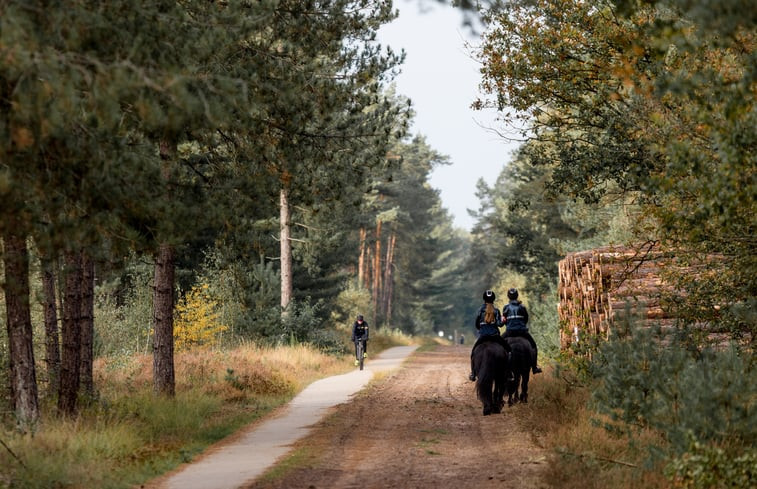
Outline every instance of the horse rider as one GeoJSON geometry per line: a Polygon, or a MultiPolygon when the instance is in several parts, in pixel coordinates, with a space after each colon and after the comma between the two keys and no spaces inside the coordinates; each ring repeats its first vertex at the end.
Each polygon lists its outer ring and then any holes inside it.
{"type": "Polygon", "coordinates": [[[351,338],[352,342],[355,343],[355,349],[356,365],[358,364],[357,353],[357,341],[362,341],[364,357],[367,357],[367,342],[369,338],[369,327],[362,314],[357,314],[356,320],[353,324],[351,338]]]}
{"type": "Polygon", "coordinates": [[[502,338],[515,337],[523,337],[527,339],[531,345],[534,352],[533,356],[532,371],[534,374],[541,373],[542,369],[537,364],[537,357],[538,351],[536,343],[530,333],[527,325],[528,321],[528,313],[525,306],[518,299],[519,292],[514,288],[510,288],[507,294],[510,301],[503,309],[503,317],[506,330],[502,338]]]}
{"type": "Polygon", "coordinates": [[[469,376],[469,380],[476,381],[476,374],[473,363],[473,353],[476,347],[481,343],[487,341],[495,341],[501,344],[507,352],[511,351],[510,345],[504,340],[500,334],[499,327],[503,324],[500,310],[493,305],[496,295],[492,290],[486,290],[483,294],[484,304],[480,307],[475,320],[475,327],[479,332],[479,336],[471,351],[471,371],[469,376]]]}

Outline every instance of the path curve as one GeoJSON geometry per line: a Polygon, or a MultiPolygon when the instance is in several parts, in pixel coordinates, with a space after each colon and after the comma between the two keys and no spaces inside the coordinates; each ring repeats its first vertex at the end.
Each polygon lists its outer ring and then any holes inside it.
{"type": "MultiPolygon", "coordinates": [[[[540,442],[539,432],[531,423],[531,404],[518,404],[498,415],[482,416],[482,403],[476,399],[475,385],[467,379],[470,366],[470,348],[457,345],[439,345],[434,348],[414,353],[404,365],[351,400],[338,406],[324,420],[317,422],[309,434],[294,444],[292,452],[296,459],[273,477],[259,477],[245,485],[243,489],[287,489],[298,488],[321,489],[545,489],[559,486],[559,481],[549,483],[551,454],[540,442]]],[[[538,377],[530,386],[531,400],[543,397],[538,377]]]]}
{"type": "Polygon", "coordinates": [[[290,450],[293,443],[308,434],[312,426],[326,415],[329,409],[349,400],[351,396],[364,388],[376,373],[388,371],[398,367],[417,347],[413,346],[402,346],[388,349],[366,362],[364,371],[356,370],[346,374],[325,378],[312,383],[290,402],[273,418],[247,429],[231,443],[222,443],[194,462],[184,465],[157,485],[144,486],[164,489],[236,489],[260,475],[290,450]]]}

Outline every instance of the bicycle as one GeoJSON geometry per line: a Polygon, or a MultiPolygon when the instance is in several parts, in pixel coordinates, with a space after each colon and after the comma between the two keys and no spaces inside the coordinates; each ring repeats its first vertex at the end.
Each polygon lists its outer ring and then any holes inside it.
{"type": "Polygon", "coordinates": [[[363,342],[364,340],[359,338],[355,340],[356,348],[356,359],[358,363],[360,370],[363,370],[364,366],[365,355],[363,342]]]}

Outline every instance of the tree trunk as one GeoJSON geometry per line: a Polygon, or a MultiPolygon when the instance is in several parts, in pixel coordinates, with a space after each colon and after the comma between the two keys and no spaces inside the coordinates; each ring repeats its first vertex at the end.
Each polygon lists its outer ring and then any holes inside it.
{"type": "Polygon", "coordinates": [[[162,244],[157,254],[155,265],[153,319],[154,328],[153,351],[153,368],[154,390],[157,394],[173,397],[175,393],[174,352],[173,331],[174,287],[175,260],[173,248],[167,244],[162,244]]]}
{"type": "MultiPolygon", "coordinates": [[[[173,329],[174,291],[175,281],[175,249],[167,242],[161,243],[155,257],[153,313],[153,373],[154,393],[174,398],[175,394],[174,346],[173,329]]],[[[164,139],[159,142],[159,151],[162,162],[162,177],[166,193],[170,195],[172,191],[172,173],[176,152],[176,142],[164,139]]]]}
{"type": "Polygon", "coordinates": [[[62,344],[62,353],[60,387],[58,401],[58,410],[65,415],[74,415],[77,411],[77,401],[80,384],[81,325],[80,317],[81,313],[81,285],[82,281],[81,264],[81,252],[66,251],[65,256],[65,297],[63,305],[62,344]]]}
{"type": "Polygon", "coordinates": [[[280,231],[281,283],[281,303],[282,315],[286,314],[287,308],[291,300],[293,288],[292,275],[292,260],[290,234],[290,217],[288,199],[288,190],[283,186],[280,192],[280,231]]]}
{"type": "Polygon", "coordinates": [[[359,234],[359,247],[358,270],[358,277],[357,284],[359,289],[366,287],[367,284],[365,279],[366,277],[365,269],[366,247],[366,229],[361,226],[359,234]]]}
{"type": "Polygon", "coordinates": [[[19,429],[25,432],[30,431],[39,419],[39,405],[33,349],[33,337],[29,299],[29,260],[25,237],[16,235],[8,230],[3,237],[4,249],[5,285],[4,291],[6,307],[6,319],[10,364],[10,388],[11,398],[19,429]]]}
{"type": "Polygon", "coordinates": [[[393,269],[394,253],[396,241],[396,231],[393,229],[389,238],[387,246],[387,252],[384,275],[383,292],[383,304],[385,320],[385,324],[391,324],[393,284],[393,269]]]}
{"type": "Polygon", "coordinates": [[[376,226],[376,238],[374,259],[373,272],[372,302],[373,304],[373,315],[372,319],[374,326],[374,328],[377,327],[377,317],[379,306],[379,297],[381,286],[381,231],[382,223],[379,219],[376,226]]]}
{"type": "Polygon", "coordinates": [[[45,261],[43,268],[44,315],[45,331],[45,348],[46,356],[45,360],[47,368],[48,380],[48,392],[50,396],[56,395],[59,389],[60,375],[60,346],[58,322],[56,298],[55,277],[53,270],[53,264],[49,261],[45,261]]]}
{"type": "Polygon", "coordinates": [[[87,252],[82,252],[81,259],[82,278],[81,291],[81,310],[80,314],[81,328],[80,326],[81,336],[80,368],[81,378],[81,388],[83,393],[91,399],[94,395],[93,366],[94,316],[94,262],[87,252]]]}

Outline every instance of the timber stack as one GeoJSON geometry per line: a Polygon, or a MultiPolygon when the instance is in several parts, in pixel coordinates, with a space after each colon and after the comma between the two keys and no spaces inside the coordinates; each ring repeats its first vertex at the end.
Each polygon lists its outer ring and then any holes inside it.
{"type": "Polygon", "coordinates": [[[559,263],[559,300],[558,311],[561,327],[561,348],[565,348],[587,336],[608,337],[614,322],[631,315],[638,321],[648,325],[659,324],[664,327],[673,325],[676,319],[663,308],[661,298],[664,291],[671,289],[662,278],[664,270],[670,263],[670,255],[661,251],[655,242],[638,246],[609,246],[585,251],[570,253],[559,263]]]}

